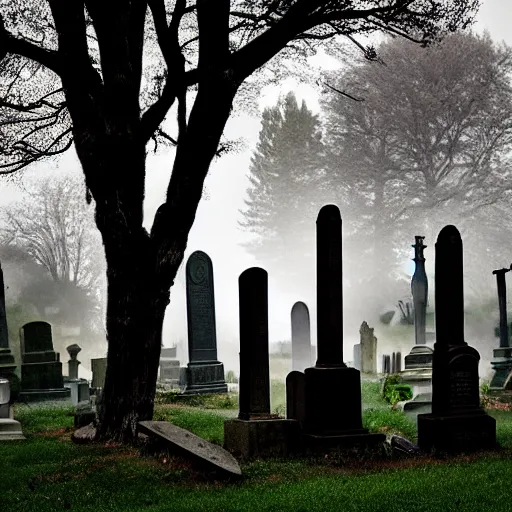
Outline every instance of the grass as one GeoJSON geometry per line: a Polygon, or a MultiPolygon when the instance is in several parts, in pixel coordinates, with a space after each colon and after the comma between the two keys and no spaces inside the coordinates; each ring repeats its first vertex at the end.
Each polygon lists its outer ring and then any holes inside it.
{"type": "MultiPolygon", "coordinates": [[[[104,512],[231,511],[306,511],[345,510],[372,512],[389,511],[509,511],[512,497],[509,484],[512,477],[512,412],[503,410],[490,412],[497,420],[498,439],[504,450],[443,459],[420,458],[346,463],[342,466],[335,460],[312,461],[303,459],[256,461],[242,465],[243,479],[237,483],[209,480],[181,459],[144,457],[135,448],[111,445],[76,445],[71,442],[72,420],[70,408],[56,406],[43,408],[16,405],[15,415],[22,423],[27,440],[0,443],[0,459],[3,470],[0,480],[1,509],[15,512],[52,512],[63,510],[104,512]]],[[[222,443],[224,418],[218,411],[231,411],[214,406],[218,403],[204,399],[211,407],[169,403],[155,405],[154,420],[168,420],[213,442],[222,443]]],[[[406,437],[415,438],[415,425],[400,412],[392,409],[379,396],[380,383],[363,381],[364,425],[372,431],[399,432],[406,437]]],[[[272,385],[277,401],[282,394],[282,388],[272,385]]]]}

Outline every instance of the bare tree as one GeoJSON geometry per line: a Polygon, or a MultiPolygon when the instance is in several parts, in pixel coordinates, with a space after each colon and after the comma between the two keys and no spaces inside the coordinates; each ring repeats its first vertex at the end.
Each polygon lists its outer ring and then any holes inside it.
{"type": "Polygon", "coordinates": [[[496,44],[486,35],[480,36],[468,33],[456,33],[447,37],[440,43],[423,48],[403,39],[388,39],[377,49],[381,62],[358,61],[350,65],[341,73],[332,74],[327,80],[332,86],[324,104],[326,108],[327,145],[332,149],[328,166],[332,186],[346,197],[349,188],[352,213],[368,236],[369,255],[358,260],[369,269],[366,296],[373,296],[376,282],[389,282],[391,270],[396,266],[395,249],[402,248],[409,254],[414,234],[426,234],[431,247],[442,225],[456,223],[475,233],[484,224],[481,215],[489,215],[493,206],[509,204],[512,190],[512,168],[509,155],[512,148],[512,48],[496,44]],[[360,102],[340,95],[345,90],[360,102]]]}
{"type": "Polygon", "coordinates": [[[121,0],[116,2],[55,0],[26,2],[15,0],[1,6],[0,53],[4,60],[0,123],[5,137],[2,150],[4,172],[11,172],[40,158],[63,151],[73,143],[85,175],[86,185],[96,204],[96,223],[103,239],[108,270],[108,304],[107,309],[108,365],[98,435],[129,440],[137,435],[137,421],[152,418],[163,319],[176,273],[180,266],[211,161],[218,152],[224,128],[231,112],[235,97],[247,78],[282,51],[311,53],[315,46],[337,35],[345,36],[382,30],[406,36],[415,28],[420,29],[419,43],[471,24],[480,0],[362,0],[358,2],[307,0],[121,0]],[[167,139],[177,147],[165,202],[158,208],[150,233],[143,228],[143,203],[147,144],[167,139]],[[177,135],[165,133],[163,124],[171,108],[176,112],[177,135]]]}

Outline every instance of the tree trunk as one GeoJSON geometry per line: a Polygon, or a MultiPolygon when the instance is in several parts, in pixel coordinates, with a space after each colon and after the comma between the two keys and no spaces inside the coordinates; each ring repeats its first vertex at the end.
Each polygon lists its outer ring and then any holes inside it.
{"type": "Polygon", "coordinates": [[[152,419],[162,336],[162,328],[165,310],[169,300],[169,292],[160,288],[159,283],[149,275],[148,268],[144,269],[142,265],[127,274],[122,263],[117,270],[110,264],[108,272],[108,291],[107,314],[108,349],[107,363],[108,369],[102,397],[99,408],[98,438],[112,439],[121,442],[130,442],[136,439],[139,421],[152,419]]]}

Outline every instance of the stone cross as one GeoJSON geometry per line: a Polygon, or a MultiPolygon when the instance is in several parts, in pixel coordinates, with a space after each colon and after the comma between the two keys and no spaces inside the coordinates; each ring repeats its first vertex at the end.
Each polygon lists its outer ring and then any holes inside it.
{"type": "Polygon", "coordinates": [[[292,352],[292,370],[303,372],[306,368],[311,366],[311,353],[310,330],[310,321],[308,307],[302,302],[296,302],[292,308],[291,312],[292,352]]]}
{"type": "Polygon", "coordinates": [[[270,414],[270,387],[269,364],[268,327],[268,274],[263,268],[253,267],[244,271],[239,277],[239,318],[240,340],[240,370],[239,393],[239,419],[244,420],[263,418],[270,414]]]}
{"type": "Polygon", "coordinates": [[[492,274],[496,275],[498,295],[500,318],[500,348],[504,348],[509,347],[509,341],[507,319],[506,285],[505,278],[505,273],[509,272],[512,268],[512,263],[509,269],[505,268],[493,271],[492,274]]]}
{"type": "Polygon", "coordinates": [[[196,251],[190,255],[186,265],[186,284],[187,306],[188,332],[189,362],[194,363],[217,362],[217,351],[216,328],[214,294],[213,267],[210,257],[202,251],[196,251]]]}
{"type": "Polygon", "coordinates": [[[425,337],[426,327],[426,311],[428,295],[428,282],[425,270],[425,258],[422,251],[428,246],[423,245],[424,236],[415,236],[416,242],[412,247],[415,249],[415,256],[413,260],[416,266],[414,274],[411,281],[411,289],[413,297],[414,311],[415,337],[415,341],[416,345],[425,345],[426,341],[425,337]]]}
{"type": "Polygon", "coordinates": [[[343,358],[343,305],[342,282],[342,240],[341,236],[342,224],[340,212],[337,206],[331,204],[321,208],[317,220],[317,358],[316,367],[346,367],[343,358]]]}

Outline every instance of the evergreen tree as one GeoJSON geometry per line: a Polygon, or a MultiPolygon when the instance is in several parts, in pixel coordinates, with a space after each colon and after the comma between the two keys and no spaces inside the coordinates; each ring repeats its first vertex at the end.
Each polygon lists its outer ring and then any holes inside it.
{"type": "Polygon", "coordinates": [[[311,258],[314,254],[315,221],[319,209],[322,205],[322,179],[324,172],[320,166],[323,150],[318,117],[311,112],[304,101],[299,107],[295,94],[291,91],[273,107],[265,109],[262,116],[262,125],[257,145],[251,159],[250,174],[250,185],[245,202],[247,208],[241,212],[245,218],[239,225],[256,235],[254,240],[246,244],[246,248],[255,256],[260,264],[270,272],[276,272],[280,277],[293,278],[304,268],[304,258],[311,258]]]}

